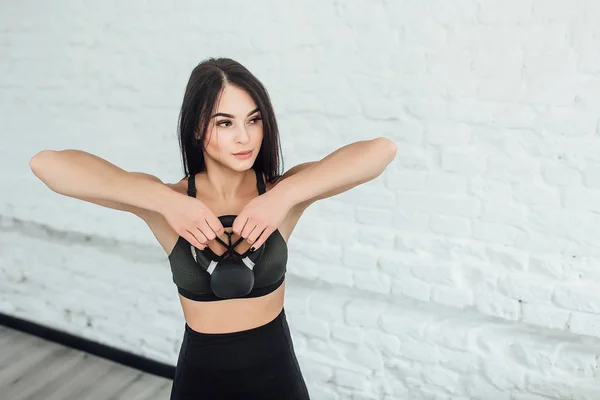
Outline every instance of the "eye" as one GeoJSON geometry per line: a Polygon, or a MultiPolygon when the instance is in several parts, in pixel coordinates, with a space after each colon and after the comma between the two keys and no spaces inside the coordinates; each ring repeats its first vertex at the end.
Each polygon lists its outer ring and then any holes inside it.
{"type": "Polygon", "coordinates": [[[263,119],[259,116],[257,117],[256,117],[250,120],[253,121],[257,121],[253,123],[255,123],[263,119]]]}
{"type": "Polygon", "coordinates": [[[231,123],[231,121],[227,120],[223,120],[219,122],[218,121],[217,126],[221,127],[224,126],[220,124],[227,123],[225,124],[230,124],[230,125],[226,125],[229,126],[231,125],[231,123]]]}

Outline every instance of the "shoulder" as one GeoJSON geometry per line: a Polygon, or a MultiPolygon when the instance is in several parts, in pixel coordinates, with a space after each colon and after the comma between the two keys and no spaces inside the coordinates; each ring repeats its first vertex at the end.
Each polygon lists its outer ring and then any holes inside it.
{"type": "MultiPolygon", "coordinates": [[[[178,240],[179,236],[168,223],[162,214],[153,212],[145,215],[142,218],[148,226],[167,255],[170,255],[178,240]]],[[[178,182],[172,183],[163,183],[164,185],[177,192],[183,194],[187,194],[187,186],[188,178],[186,177],[178,182]]]]}
{"type": "MultiPolygon", "coordinates": [[[[264,172],[263,175],[263,180],[266,186],[266,192],[274,188],[282,182],[294,175],[316,163],[314,162],[306,162],[297,165],[293,167],[286,171],[283,175],[277,176],[270,182],[266,180],[264,172]]],[[[306,208],[304,204],[300,204],[295,207],[294,211],[302,211],[306,208]]]]}
{"type": "Polygon", "coordinates": [[[189,177],[185,177],[179,181],[175,183],[171,183],[165,184],[173,190],[182,194],[187,194],[188,182],[190,178],[189,177]]]}
{"type": "Polygon", "coordinates": [[[310,162],[305,162],[297,165],[293,167],[288,170],[282,175],[280,176],[273,182],[272,187],[274,187],[278,184],[282,182],[284,180],[290,177],[307,168],[316,163],[316,161],[312,161],[310,162]]]}
{"type": "MultiPolygon", "coordinates": [[[[301,217],[306,209],[306,204],[298,204],[292,208],[279,228],[279,230],[287,243],[301,217]]],[[[268,191],[275,187],[283,181],[313,164],[315,162],[307,162],[298,165],[290,169],[276,179],[271,183],[266,182],[266,189],[268,191]]]]}
{"type": "MultiPolygon", "coordinates": [[[[304,170],[308,168],[316,163],[316,161],[312,161],[310,162],[305,162],[297,165],[293,167],[288,170],[282,175],[276,179],[272,185],[272,188],[276,186],[285,180],[304,170]]],[[[292,211],[292,213],[298,214],[298,218],[304,211],[308,206],[310,202],[300,203],[296,205],[292,211]]]]}

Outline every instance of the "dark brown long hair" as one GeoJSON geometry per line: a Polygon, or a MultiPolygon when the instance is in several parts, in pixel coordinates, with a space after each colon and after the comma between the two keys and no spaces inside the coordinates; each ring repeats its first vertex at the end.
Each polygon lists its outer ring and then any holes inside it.
{"type": "Polygon", "coordinates": [[[214,110],[217,99],[225,84],[230,84],[246,91],[256,103],[260,111],[263,125],[263,139],[260,150],[252,168],[265,174],[266,180],[272,183],[282,175],[278,168],[283,167],[278,128],[272,105],[267,91],[261,82],[246,68],[238,62],[228,58],[208,58],[196,66],[192,72],[186,87],[178,122],[178,134],[185,177],[207,170],[203,152],[202,145],[206,136],[211,114],[214,110]],[[196,131],[200,134],[198,139],[196,131]]]}

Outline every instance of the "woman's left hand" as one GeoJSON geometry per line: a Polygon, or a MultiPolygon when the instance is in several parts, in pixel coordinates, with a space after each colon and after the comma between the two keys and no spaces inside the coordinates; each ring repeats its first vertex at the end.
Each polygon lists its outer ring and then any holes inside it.
{"type": "Polygon", "coordinates": [[[258,249],[267,239],[281,224],[293,206],[275,191],[269,191],[254,198],[248,203],[244,207],[233,222],[232,229],[234,233],[244,238],[251,244],[253,249],[258,249]]]}

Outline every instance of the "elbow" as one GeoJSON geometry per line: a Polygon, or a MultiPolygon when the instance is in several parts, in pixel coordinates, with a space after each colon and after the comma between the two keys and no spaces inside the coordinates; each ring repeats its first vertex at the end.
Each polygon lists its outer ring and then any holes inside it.
{"type": "Polygon", "coordinates": [[[34,175],[39,166],[41,159],[48,150],[42,150],[36,154],[31,158],[29,162],[29,166],[34,175]]]}
{"type": "Polygon", "coordinates": [[[39,177],[40,170],[42,169],[49,155],[50,155],[56,152],[53,150],[42,150],[36,154],[31,158],[29,162],[29,166],[31,170],[35,175],[39,177]]]}
{"type": "Polygon", "coordinates": [[[391,140],[387,138],[383,137],[380,137],[376,139],[380,141],[389,149],[389,151],[393,154],[394,158],[397,152],[397,144],[391,140]]]}
{"type": "Polygon", "coordinates": [[[384,159],[387,160],[387,164],[391,163],[396,156],[397,152],[397,144],[391,140],[387,138],[383,137],[379,137],[374,140],[381,146],[382,150],[381,150],[385,155],[384,159]]]}
{"type": "Polygon", "coordinates": [[[30,159],[29,164],[30,169],[35,173],[39,165],[41,159],[47,150],[42,150],[36,154],[30,159]]]}

